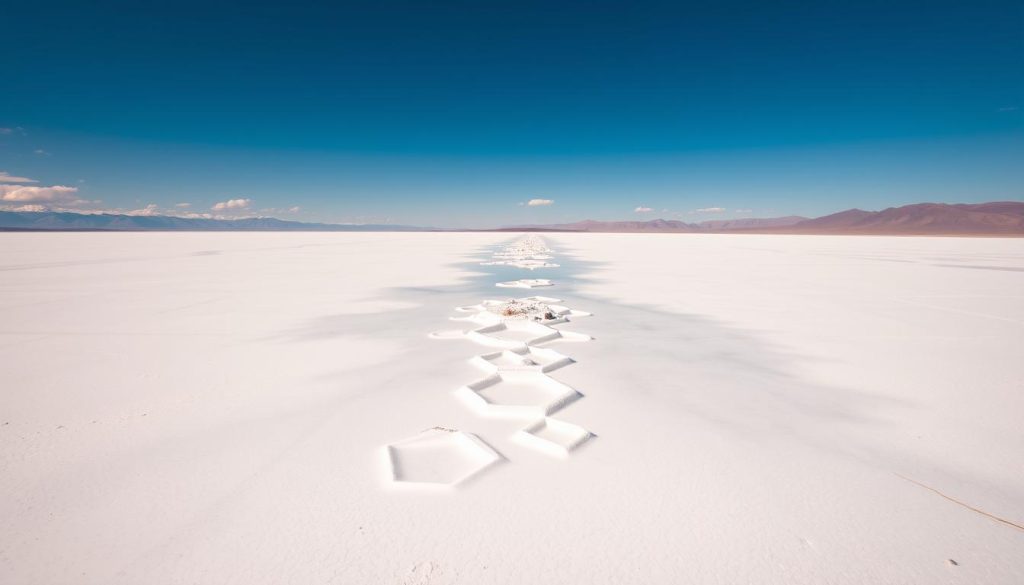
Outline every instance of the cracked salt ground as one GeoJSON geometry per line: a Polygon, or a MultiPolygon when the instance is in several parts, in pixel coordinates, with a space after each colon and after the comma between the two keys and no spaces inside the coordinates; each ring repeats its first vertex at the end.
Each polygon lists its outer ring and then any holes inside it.
{"type": "Polygon", "coordinates": [[[1024,476],[1020,474],[1024,367],[1019,355],[1024,296],[1024,239],[556,234],[560,268],[535,273],[555,286],[531,290],[495,288],[494,283],[532,276],[518,267],[476,265],[491,254],[475,248],[517,236],[461,233],[121,234],[14,234],[1,265],[5,357],[2,378],[0,583],[182,584],[187,583],[473,583],[789,583],[795,585],[882,583],[1024,585],[1024,532],[1004,520],[1024,525],[1024,476]],[[542,417],[483,417],[452,392],[492,373],[469,359],[510,350],[424,338],[433,329],[474,327],[447,320],[455,306],[534,294],[565,299],[559,304],[596,313],[555,327],[592,334],[594,343],[534,345],[573,357],[577,363],[546,373],[586,395],[549,417],[598,434],[562,456],[519,434],[542,417]],[[454,484],[394,480],[387,446],[437,425],[474,434],[505,458],[454,484]],[[25,299],[53,301],[46,306],[25,307],[25,299]]]}

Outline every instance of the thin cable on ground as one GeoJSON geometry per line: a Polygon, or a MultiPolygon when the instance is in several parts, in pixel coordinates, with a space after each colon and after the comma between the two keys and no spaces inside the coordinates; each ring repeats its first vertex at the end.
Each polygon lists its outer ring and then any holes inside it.
{"type": "Polygon", "coordinates": [[[926,489],[948,500],[972,511],[992,519],[1020,530],[1024,531],[1024,526],[989,513],[965,503],[945,494],[934,488],[915,480],[894,472],[897,477],[926,489]]]}

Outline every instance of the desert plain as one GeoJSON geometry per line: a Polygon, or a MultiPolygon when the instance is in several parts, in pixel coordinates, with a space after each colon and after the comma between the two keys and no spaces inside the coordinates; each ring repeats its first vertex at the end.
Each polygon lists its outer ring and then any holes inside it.
{"type": "Polygon", "coordinates": [[[15,584],[172,584],[803,583],[1023,583],[1024,570],[1024,239],[770,235],[434,233],[3,233],[0,244],[0,582],[15,584]],[[506,319],[510,298],[539,310],[523,319],[506,319]]]}

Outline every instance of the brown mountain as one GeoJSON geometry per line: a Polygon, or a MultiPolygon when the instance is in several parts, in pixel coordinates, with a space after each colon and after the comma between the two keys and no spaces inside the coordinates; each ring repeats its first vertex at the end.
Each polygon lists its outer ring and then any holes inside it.
{"type": "Polygon", "coordinates": [[[907,235],[1024,235],[1024,202],[995,202],[978,204],[948,204],[926,203],[903,206],[872,212],[855,209],[804,221],[783,230],[789,233],[907,235]]]}
{"type": "Polygon", "coordinates": [[[644,221],[606,221],[586,220],[573,223],[531,227],[535,229],[544,229],[556,231],[611,232],[652,233],[693,233],[718,232],[745,229],[778,228],[796,225],[807,218],[796,216],[775,218],[744,218],[729,220],[710,220],[692,224],[676,220],[659,219],[644,221]]]}
{"type": "Polygon", "coordinates": [[[730,220],[712,220],[692,224],[674,220],[626,221],[601,221],[589,220],[573,223],[510,229],[527,229],[553,231],[670,233],[781,233],[800,234],[931,235],[1024,236],[1024,202],[1006,201],[975,204],[956,204],[924,203],[873,211],[853,209],[813,219],[792,216],[776,218],[749,218],[730,220]]]}
{"type": "Polygon", "coordinates": [[[559,224],[540,227],[562,231],[603,232],[679,232],[686,233],[696,231],[696,226],[679,221],[657,219],[648,221],[605,221],[587,220],[566,224],[559,224]]]}
{"type": "Polygon", "coordinates": [[[729,231],[733,230],[782,228],[796,225],[809,218],[799,216],[786,216],[775,218],[742,218],[727,220],[713,220],[703,221],[698,224],[703,231],[729,231]]]}

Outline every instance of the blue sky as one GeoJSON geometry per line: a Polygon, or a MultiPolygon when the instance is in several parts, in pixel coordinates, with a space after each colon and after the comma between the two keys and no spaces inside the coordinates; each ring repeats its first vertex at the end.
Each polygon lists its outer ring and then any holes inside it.
{"type": "Polygon", "coordinates": [[[5,208],[56,208],[234,216],[258,214],[311,221],[393,223],[461,227],[606,219],[819,215],[851,207],[876,208],[923,201],[965,202],[1024,198],[1024,9],[1019,2],[907,2],[808,3],[477,2],[339,2],[330,6],[259,3],[18,3],[4,7],[7,29],[0,39],[0,58],[8,88],[0,94],[0,184],[5,208]]]}

